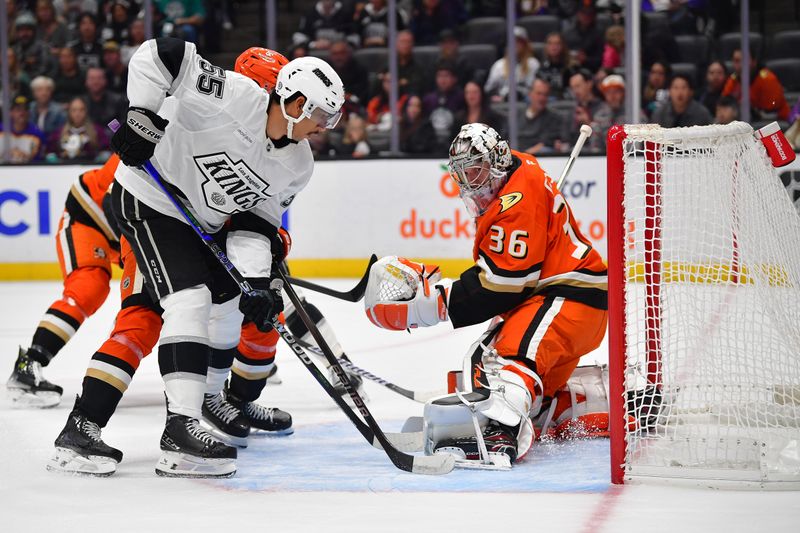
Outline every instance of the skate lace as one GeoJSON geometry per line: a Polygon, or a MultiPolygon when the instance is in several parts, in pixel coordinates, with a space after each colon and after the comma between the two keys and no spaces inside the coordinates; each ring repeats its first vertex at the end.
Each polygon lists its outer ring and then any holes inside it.
{"type": "Polygon", "coordinates": [[[36,361],[29,359],[28,358],[27,365],[27,370],[33,375],[36,386],[44,381],[41,365],[38,361],[36,361]]]}
{"type": "Polygon", "coordinates": [[[222,395],[217,395],[209,400],[209,406],[215,415],[219,416],[225,423],[231,422],[235,417],[239,415],[239,410],[235,407],[223,399],[222,395]]]}
{"type": "Polygon", "coordinates": [[[81,431],[87,435],[90,439],[96,442],[101,442],[101,430],[97,424],[88,420],[84,419],[81,425],[81,431]]]}
{"type": "Polygon", "coordinates": [[[192,419],[187,423],[186,428],[187,432],[193,437],[201,441],[207,445],[212,445],[218,442],[212,435],[199,426],[199,422],[195,419],[192,419]]]}
{"type": "Polygon", "coordinates": [[[260,405],[253,402],[247,402],[245,409],[247,414],[250,418],[269,421],[272,422],[273,416],[275,412],[275,408],[268,408],[260,405]]]}

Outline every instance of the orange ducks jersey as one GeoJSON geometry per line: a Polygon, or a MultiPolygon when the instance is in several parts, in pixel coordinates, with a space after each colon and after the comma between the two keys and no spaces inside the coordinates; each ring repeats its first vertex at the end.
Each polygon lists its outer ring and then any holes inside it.
{"type": "Polygon", "coordinates": [[[65,204],[65,209],[73,220],[93,228],[101,232],[110,243],[118,244],[119,239],[116,224],[111,213],[106,214],[103,207],[103,200],[114,178],[114,174],[120,161],[117,155],[113,154],[101,168],[90,170],[80,175],[71,188],[65,204]]]}
{"type": "Polygon", "coordinates": [[[600,256],[579,230],[567,202],[557,189],[555,183],[539,165],[535,157],[512,150],[515,162],[509,178],[485,213],[476,219],[476,235],[473,252],[476,264],[462,274],[453,286],[448,304],[451,320],[456,328],[477,323],[510,311],[535,294],[560,296],[600,309],[607,309],[607,270],[600,256]]]}

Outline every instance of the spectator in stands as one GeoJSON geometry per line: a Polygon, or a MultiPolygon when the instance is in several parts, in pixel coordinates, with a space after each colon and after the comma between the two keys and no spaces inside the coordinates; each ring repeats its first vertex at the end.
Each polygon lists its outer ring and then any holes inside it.
{"type": "Polygon", "coordinates": [[[305,43],[312,49],[322,50],[328,49],[333,42],[345,38],[353,32],[353,14],[352,9],[348,8],[345,2],[334,0],[318,0],[301,19],[298,30],[292,37],[294,44],[305,43]]]}
{"type": "Polygon", "coordinates": [[[85,93],[85,72],[78,67],[77,59],[77,55],[74,49],[70,47],[65,47],[60,50],[59,56],[58,67],[54,76],[55,88],[56,88],[54,98],[58,102],[62,104],[66,104],[75,97],[79,96],[85,93]]]}
{"type": "Polygon", "coordinates": [[[724,64],[719,61],[714,61],[707,67],[706,76],[706,83],[697,100],[702,104],[712,113],[716,112],[717,103],[722,93],[727,77],[727,70],[724,64]]]}
{"type": "Polygon", "coordinates": [[[715,113],[714,124],[728,124],[739,119],[739,107],[737,101],[731,96],[723,96],[718,99],[716,104],[715,113]]]}
{"type": "Polygon", "coordinates": [[[601,139],[605,139],[607,133],[611,126],[624,123],[625,115],[625,107],[624,103],[625,95],[625,82],[623,77],[619,75],[613,74],[606,77],[600,84],[600,90],[603,95],[604,101],[603,105],[596,111],[593,118],[598,130],[594,133],[601,139]]]}
{"type": "Polygon", "coordinates": [[[482,86],[478,83],[474,81],[469,81],[464,87],[464,93],[465,109],[455,114],[453,127],[451,131],[450,137],[453,138],[458,134],[462,125],[475,122],[487,124],[504,136],[505,132],[506,120],[490,107],[489,99],[485,97],[482,86]]]}
{"type": "Polygon", "coordinates": [[[537,73],[537,77],[547,81],[550,86],[550,97],[556,99],[563,99],[567,84],[566,79],[570,61],[569,57],[570,53],[561,34],[557,32],[553,32],[546,37],[541,66],[537,73]]]}
{"type": "Polygon", "coordinates": [[[79,68],[85,71],[92,67],[100,67],[102,63],[102,48],[98,39],[97,23],[94,15],[88,12],[84,12],[80,16],[78,24],[78,41],[73,44],[72,48],[76,53],[79,68]]]}
{"type": "Polygon", "coordinates": [[[475,70],[470,61],[460,53],[460,42],[458,32],[452,29],[445,29],[439,35],[439,56],[437,61],[449,61],[455,65],[458,73],[459,80],[459,84],[463,86],[475,77],[475,70]]]}
{"type": "MultiPolygon", "coordinates": [[[[514,31],[517,61],[516,71],[517,92],[520,99],[524,99],[532,87],[535,77],[540,66],[538,61],[533,55],[527,32],[524,27],[516,26],[514,31]]],[[[508,78],[509,74],[508,57],[504,57],[496,61],[491,68],[486,82],[484,86],[486,93],[490,95],[493,101],[506,101],[509,93],[509,87],[508,78]]]]}
{"type": "Polygon", "coordinates": [[[52,57],[49,50],[49,46],[36,37],[36,20],[30,12],[21,12],[15,20],[17,40],[14,49],[20,68],[31,78],[42,75],[50,75],[54,67],[52,57]]]}
{"type": "Polygon", "coordinates": [[[564,33],[564,37],[570,49],[577,51],[577,60],[580,65],[593,71],[597,69],[601,64],[605,44],[603,34],[596,24],[596,8],[590,4],[584,4],[578,11],[572,25],[564,33]]]}
{"type": "Polygon", "coordinates": [[[446,29],[453,29],[466,21],[467,13],[462,0],[415,0],[410,25],[418,45],[426,45],[435,44],[441,32],[446,29]]]}
{"type": "Polygon", "coordinates": [[[625,31],[623,26],[617,25],[612,25],[606,29],[605,36],[605,44],[602,58],[601,67],[605,69],[614,69],[623,66],[625,49],[625,31]]]}
{"type": "Polygon", "coordinates": [[[529,97],[530,104],[521,114],[519,118],[518,144],[524,152],[531,154],[541,154],[554,152],[558,141],[563,140],[564,132],[564,121],[562,116],[547,107],[550,93],[550,83],[543,79],[536,79],[530,92],[529,97]]]}
{"type": "Polygon", "coordinates": [[[365,119],[356,114],[351,114],[348,119],[342,139],[335,148],[338,155],[350,156],[354,158],[358,158],[366,156],[370,154],[372,149],[367,139],[367,131],[365,119]]]}
{"type": "MultiPolygon", "coordinates": [[[[370,99],[366,107],[367,121],[368,125],[379,131],[387,131],[391,128],[392,122],[392,114],[390,108],[390,93],[391,77],[388,71],[383,71],[380,76],[381,82],[381,89],[377,95],[370,99]]],[[[408,96],[400,93],[397,104],[397,111],[399,116],[399,114],[408,96]]]]}
{"type": "Polygon", "coordinates": [[[413,50],[415,42],[413,33],[408,30],[404,30],[397,33],[396,44],[398,67],[398,75],[400,91],[419,94],[430,88],[426,81],[428,74],[420,65],[416,63],[413,54],[413,50]]]}
{"type": "Polygon", "coordinates": [[[455,114],[465,108],[463,91],[458,84],[458,80],[454,64],[445,61],[437,63],[435,79],[435,90],[427,94],[423,99],[423,106],[425,113],[429,116],[440,143],[444,143],[450,136],[455,119],[455,114]]]}
{"type": "MultiPolygon", "coordinates": [[[[308,55],[308,43],[299,43],[291,46],[289,50],[289,54],[287,56],[288,60],[296,59],[300,57],[304,57],[308,55]]],[[[349,91],[349,88],[346,89],[349,91]]]]}
{"type": "MultiPolygon", "coordinates": [[[[767,68],[758,68],[755,58],[751,55],[749,68],[750,82],[750,105],[755,118],[765,118],[764,115],[775,113],[780,120],[786,120],[791,112],[785,97],[783,87],[775,74],[767,68]]],[[[736,49],[732,54],[733,72],[728,79],[722,91],[723,96],[732,96],[741,104],[742,55],[740,50],[736,49]]]]}
{"type": "Polygon", "coordinates": [[[86,101],[81,97],[77,97],[70,102],[67,109],[67,119],[65,124],[53,134],[50,140],[48,157],[48,161],[80,160],[89,161],[98,159],[107,154],[108,144],[108,139],[105,133],[105,127],[92,121],[89,115],[86,101]]]}
{"type": "Polygon", "coordinates": [[[364,67],[353,59],[353,54],[351,45],[345,40],[341,39],[332,43],[330,47],[330,54],[329,58],[330,64],[334,67],[341,78],[345,88],[348,93],[356,96],[362,104],[367,101],[367,97],[369,89],[368,73],[364,67]]]}
{"type": "Polygon", "coordinates": [[[164,15],[164,24],[162,30],[164,36],[174,36],[193,43],[197,43],[199,30],[203,23],[206,12],[202,0],[154,0],[154,3],[164,15]]]}
{"type": "Polygon", "coordinates": [[[37,37],[48,46],[52,57],[57,57],[60,49],[67,45],[69,34],[67,26],[58,20],[52,0],[37,0],[36,5],[37,33],[37,37]]]}
{"type": "MultiPolygon", "coordinates": [[[[559,14],[557,9],[549,5],[554,2],[547,0],[522,0],[517,3],[518,14],[521,16],[536,15],[559,14]]],[[[559,4],[564,4],[565,2],[561,2],[559,4]]],[[[575,3],[573,2],[567,2],[565,3],[575,3]]]]}
{"type": "MultiPolygon", "coordinates": [[[[29,101],[27,97],[19,95],[12,100],[10,113],[11,131],[9,147],[10,151],[9,160],[13,163],[26,163],[40,159],[44,144],[44,138],[43,134],[36,125],[30,122],[29,115],[29,101]]],[[[0,160],[4,161],[6,156],[3,137],[5,133],[2,129],[2,123],[0,123],[0,160]]]]}
{"type": "Polygon", "coordinates": [[[409,154],[428,154],[437,153],[439,148],[437,144],[431,141],[436,138],[436,133],[430,120],[424,112],[421,97],[411,94],[406,101],[401,114],[400,127],[400,150],[409,154]]]}
{"type": "Polygon", "coordinates": [[[108,90],[121,95],[126,95],[128,74],[128,68],[122,61],[120,48],[117,42],[113,41],[108,41],[103,44],[103,65],[105,69],[108,90]]]}
{"type": "Polygon", "coordinates": [[[658,107],[651,118],[652,122],[668,128],[711,124],[713,119],[708,110],[701,104],[693,99],[694,86],[692,81],[687,75],[677,74],[672,77],[669,88],[669,100],[658,107]]]}
{"type": "Polygon", "coordinates": [[[124,114],[127,108],[127,99],[122,95],[107,91],[107,80],[105,72],[102,68],[92,67],[87,71],[85,85],[87,93],[88,114],[92,121],[104,127],[115,118],[120,119],[124,114]]]}
{"type": "Polygon", "coordinates": [[[30,119],[42,132],[45,139],[49,137],[52,133],[63,125],[66,119],[66,115],[62,106],[53,101],[55,86],[54,81],[48,77],[40,76],[31,81],[31,86],[34,101],[30,103],[30,119]]]}
{"type": "Polygon", "coordinates": [[[136,18],[129,24],[129,30],[127,39],[121,44],[121,54],[122,60],[125,65],[128,65],[132,56],[145,40],[145,28],[143,19],[136,18]]]}
{"type": "Polygon", "coordinates": [[[640,25],[641,60],[643,69],[649,69],[653,63],[658,62],[669,64],[675,63],[680,61],[680,55],[678,46],[670,30],[668,25],[656,24],[651,24],[649,19],[642,15],[640,19],[640,25]]]}
{"type": "Polygon", "coordinates": [[[129,35],[131,22],[135,18],[136,14],[128,0],[112,0],[108,9],[106,16],[106,22],[101,33],[101,40],[104,42],[111,40],[121,43],[128,39],[129,35]]]}
{"type": "Polygon", "coordinates": [[[671,76],[671,68],[667,63],[655,62],[651,66],[648,72],[648,76],[647,81],[643,89],[642,102],[642,106],[645,112],[648,116],[652,116],[656,109],[668,100],[669,96],[669,92],[667,86],[667,82],[671,76]]]}
{"type": "Polygon", "coordinates": [[[584,107],[590,118],[596,112],[603,102],[595,96],[594,87],[594,81],[591,73],[586,69],[581,68],[571,72],[568,82],[571,95],[578,107],[584,107]]]}
{"type": "MultiPolygon", "coordinates": [[[[585,124],[590,125],[593,129],[598,130],[595,115],[606,105],[603,101],[595,96],[593,77],[587,69],[581,68],[571,74],[569,79],[570,91],[576,104],[571,118],[567,120],[567,125],[565,137],[567,140],[556,144],[557,151],[568,151],[570,147],[569,143],[578,136],[580,127],[585,124]]],[[[598,135],[593,135],[587,142],[584,149],[589,153],[602,153],[605,146],[605,139],[598,135]]]]}
{"type": "Polygon", "coordinates": [[[22,70],[17,60],[17,56],[13,47],[9,47],[7,53],[10,83],[11,86],[8,94],[12,96],[17,95],[21,95],[26,97],[30,97],[30,82],[31,80],[27,73],[22,70]]]}
{"type": "Polygon", "coordinates": [[[9,45],[13,45],[17,42],[16,29],[16,19],[18,15],[17,6],[15,1],[9,1],[5,2],[6,6],[6,11],[8,34],[8,41],[9,45]]]}
{"type": "MultiPolygon", "coordinates": [[[[369,0],[358,13],[356,20],[356,31],[360,38],[361,47],[386,47],[388,42],[388,9],[387,0],[369,0]]],[[[398,8],[396,17],[397,21],[397,30],[407,29],[407,25],[406,14],[398,8]]]]}

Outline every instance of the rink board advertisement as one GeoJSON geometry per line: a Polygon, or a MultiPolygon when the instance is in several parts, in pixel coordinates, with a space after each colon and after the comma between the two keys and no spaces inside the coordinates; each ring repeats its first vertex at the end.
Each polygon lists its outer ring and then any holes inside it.
{"type": "MultiPolygon", "coordinates": [[[[444,159],[318,162],[309,184],[292,205],[286,218],[294,243],[289,261],[297,276],[360,277],[367,257],[373,253],[380,256],[392,254],[440,262],[449,276],[471,263],[474,227],[459,198],[457,188],[448,175],[444,159]]],[[[0,279],[58,279],[60,274],[55,253],[55,236],[68,190],[79,174],[93,167],[77,166],[0,166],[0,279]]],[[[560,190],[569,202],[582,231],[604,257],[606,253],[606,162],[605,157],[580,157],[560,190]]],[[[800,164],[800,160],[780,170],[794,195],[800,197],[800,164]]],[[[540,158],[542,167],[556,180],[566,162],[566,157],[540,158]]]]}

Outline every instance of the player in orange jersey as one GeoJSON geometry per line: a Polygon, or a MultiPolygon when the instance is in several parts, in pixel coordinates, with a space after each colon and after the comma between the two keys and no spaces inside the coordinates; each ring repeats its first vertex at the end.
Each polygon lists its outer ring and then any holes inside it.
{"type": "Polygon", "coordinates": [[[547,426],[598,410],[608,413],[601,371],[579,372],[572,388],[566,386],[581,356],[597,348],[604,337],[607,319],[606,266],[578,228],[567,202],[534,157],[514,150],[491,127],[476,123],[464,125],[450,147],[450,173],[460,187],[460,195],[477,226],[473,254],[476,263],[456,280],[442,279],[437,268],[394,257],[383,258],[371,269],[366,298],[367,315],[375,325],[394,330],[433,325],[448,319],[457,328],[498,318],[470,349],[464,361],[463,384],[459,392],[428,402],[424,410],[426,453],[452,453],[463,466],[506,467],[526,453],[535,437],[531,417],[541,416],[547,426]]]}
{"type": "Polygon", "coordinates": [[[119,243],[113,217],[107,217],[103,210],[103,198],[113,179],[119,159],[115,154],[102,167],[82,173],[70,189],[56,237],[56,249],[64,283],[62,297],[49,307],[35,331],[30,347],[26,350],[21,347],[7,386],[13,402],[19,406],[52,407],[59,404],[63,390],[60,386],[50,383],[42,377],[42,370],[75,334],[85,319],[95,313],[104,302],[110,290],[111,265],[119,261],[119,243]]]}

